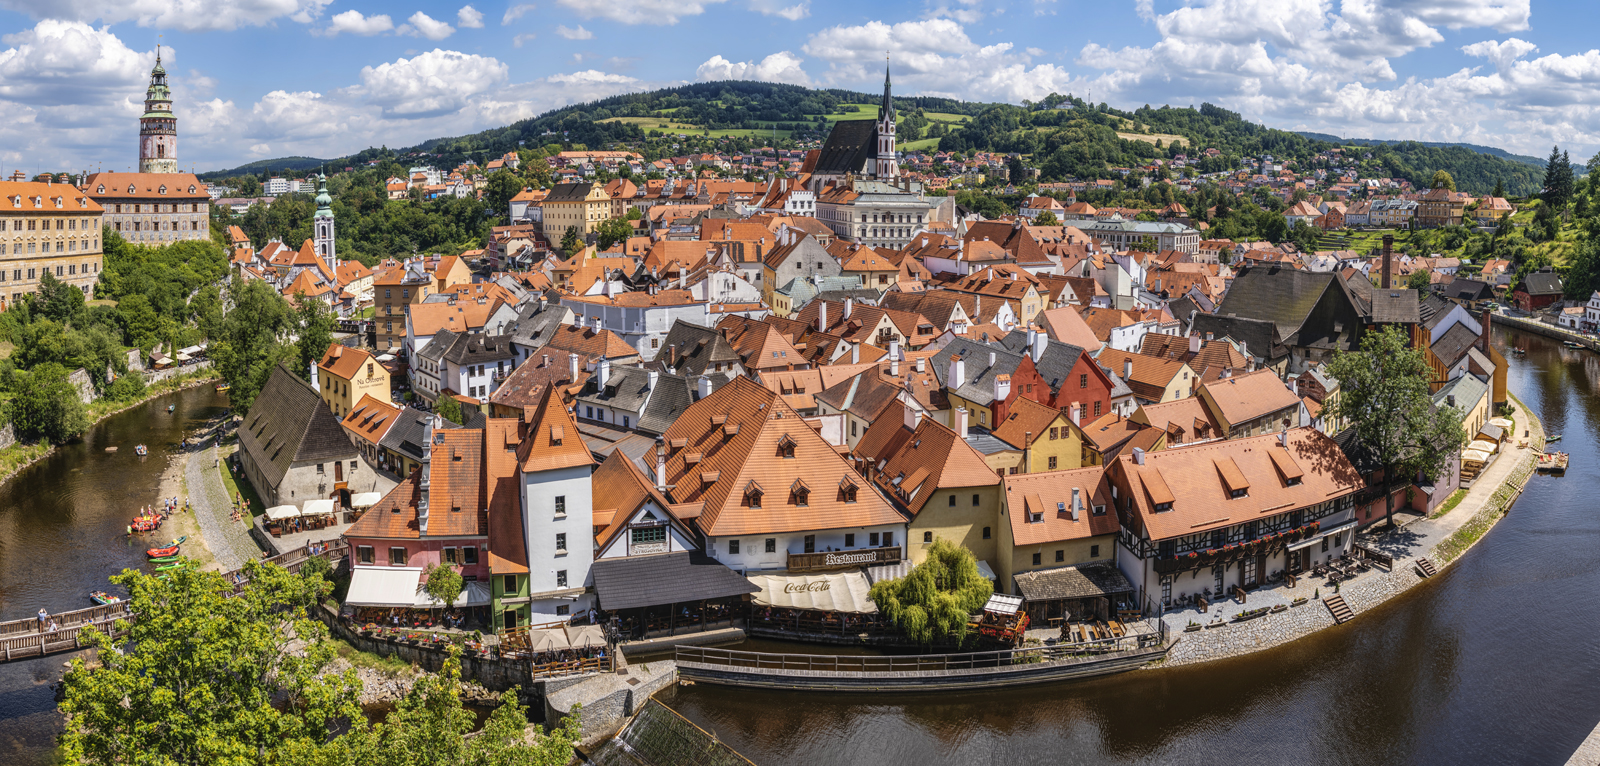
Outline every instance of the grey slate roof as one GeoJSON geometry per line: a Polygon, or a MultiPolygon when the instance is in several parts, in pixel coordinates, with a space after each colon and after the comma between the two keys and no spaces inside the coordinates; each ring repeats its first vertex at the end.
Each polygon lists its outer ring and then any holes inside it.
{"type": "MultiPolygon", "coordinates": [[[[1058,392],[1085,350],[1077,346],[1048,338],[1044,351],[1035,363],[1035,367],[1040,375],[1048,384],[1053,393],[1058,392]]],[[[1007,350],[1020,354],[1028,353],[1026,332],[1014,330],[1000,341],[1007,350]]]]}
{"type": "Polygon", "coordinates": [[[585,200],[593,185],[589,182],[576,182],[574,183],[564,183],[556,184],[545,198],[544,202],[573,202],[585,200]]]}
{"type": "Polygon", "coordinates": [[[1204,336],[1208,332],[1216,338],[1230,337],[1245,344],[1245,350],[1248,355],[1267,360],[1277,360],[1289,352],[1284,348],[1276,326],[1271,321],[1203,313],[1195,315],[1191,330],[1204,336]]]}
{"type": "Polygon", "coordinates": [[[1455,366],[1481,338],[1474,329],[1462,324],[1457,324],[1431,345],[1432,352],[1447,366],[1455,366]]]}
{"type": "Polygon", "coordinates": [[[1321,299],[1339,278],[1333,273],[1313,273],[1293,269],[1252,267],[1239,270],[1218,310],[1219,315],[1233,314],[1239,317],[1269,321],[1276,325],[1279,337],[1287,343],[1297,334],[1321,299]]]}
{"type": "Polygon", "coordinates": [[[1013,353],[998,344],[987,344],[964,338],[957,338],[934,356],[930,362],[934,374],[941,386],[949,389],[949,369],[951,357],[959,354],[964,362],[964,380],[962,385],[952,391],[956,396],[982,406],[990,406],[994,400],[994,379],[999,374],[1014,375],[1022,359],[1020,354],[1013,353]],[[995,364],[989,365],[990,354],[994,354],[995,364]]]}
{"type": "Polygon", "coordinates": [[[841,174],[862,172],[867,160],[875,155],[877,134],[876,119],[844,120],[835,123],[813,169],[814,174],[841,174]]]}
{"type": "Polygon", "coordinates": [[[1521,290],[1526,292],[1531,296],[1538,296],[1554,294],[1559,295],[1564,291],[1560,277],[1556,273],[1547,271],[1538,271],[1524,275],[1522,282],[1516,287],[1521,290]]]}
{"type": "Polygon", "coordinates": [[[607,384],[603,389],[599,385],[599,374],[590,377],[576,399],[584,403],[601,405],[629,412],[639,412],[650,396],[649,370],[637,367],[612,366],[607,384]]]}
{"type": "Polygon", "coordinates": [[[512,336],[508,334],[495,336],[485,335],[481,331],[468,334],[457,334],[443,354],[443,360],[460,365],[494,364],[499,361],[509,360],[515,357],[511,342],[512,336]]]}
{"type": "MultiPolygon", "coordinates": [[[[433,414],[408,406],[401,411],[388,431],[380,441],[378,445],[419,461],[423,458],[423,436],[426,424],[432,418],[433,414]]],[[[462,427],[447,419],[442,419],[444,429],[462,427]]]]}
{"type": "Polygon", "coordinates": [[[690,377],[696,376],[718,364],[726,365],[739,364],[741,359],[738,353],[732,346],[716,329],[696,325],[678,318],[667,335],[655,360],[672,366],[678,374],[690,377]]]}
{"type": "Polygon", "coordinates": [[[243,447],[256,467],[271,486],[276,488],[293,463],[320,462],[355,458],[359,453],[347,434],[314,388],[289,371],[287,367],[279,365],[271,374],[246,415],[239,435],[243,447]]]}
{"type": "Polygon", "coordinates": [[[600,607],[610,611],[723,598],[758,592],[758,587],[723,564],[698,552],[677,552],[664,554],[601,559],[594,563],[591,570],[600,607]]]}
{"type": "Polygon", "coordinates": [[[1494,294],[1492,286],[1488,283],[1480,280],[1457,278],[1445,286],[1443,294],[1447,298],[1460,301],[1470,301],[1492,299],[1494,294]]]}
{"type": "Polygon", "coordinates": [[[1029,602],[1099,597],[1131,592],[1135,589],[1125,576],[1114,566],[1103,564],[1090,564],[1034,571],[1018,574],[1013,577],[1020,595],[1029,602]]]}
{"type": "Polygon", "coordinates": [[[541,300],[531,300],[519,306],[517,319],[509,330],[514,343],[531,349],[544,346],[552,335],[561,324],[562,319],[570,312],[559,304],[547,303],[541,300]]]}
{"type": "Polygon", "coordinates": [[[641,432],[656,435],[664,434],[693,402],[693,383],[683,376],[662,373],[658,378],[657,389],[649,398],[644,411],[640,414],[637,429],[641,432]]]}
{"type": "Polygon", "coordinates": [[[1385,290],[1380,289],[1372,291],[1370,313],[1374,324],[1415,324],[1421,321],[1419,300],[1416,291],[1411,289],[1393,289],[1385,290]]]}

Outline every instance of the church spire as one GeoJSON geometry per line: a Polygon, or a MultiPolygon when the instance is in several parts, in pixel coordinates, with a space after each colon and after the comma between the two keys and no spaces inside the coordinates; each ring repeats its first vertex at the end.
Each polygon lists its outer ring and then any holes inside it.
{"type": "Polygon", "coordinates": [[[885,79],[883,99],[880,109],[880,119],[886,119],[891,120],[895,117],[891,94],[891,84],[890,73],[887,54],[886,61],[885,79]]]}

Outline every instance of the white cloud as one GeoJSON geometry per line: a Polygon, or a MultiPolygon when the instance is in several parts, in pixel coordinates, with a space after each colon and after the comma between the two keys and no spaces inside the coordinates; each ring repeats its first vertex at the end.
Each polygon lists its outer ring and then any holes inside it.
{"type": "Polygon", "coordinates": [[[396,30],[396,34],[417,36],[436,41],[446,38],[455,32],[455,29],[445,22],[434,19],[419,11],[407,19],[407,23],[402,25],[396,30]]]}
{"type": "Polygon", "coordinates": [[[513,39],[513,44],[515,48],[521,48],[525,43],[536,39],[536,33],[525,33],[516,35],[513,39]]]}
{"type": "Polygon", "coordinates": [[[1485,41],[1461,47],[1462,52],[1470,56],[1485,58],[1495,64],[1498,69],[1505,69],[1514,61],[1538,50],[1537,46],[1529,42],[1516,38],[1511,38],[1503,42],[1485,41]]]}
{"type": "Polygon", "coordinates": [[[1043,57],[1047,52],[1037,47],[1029,47],[1024,50],[1026,54],[1031,57],[1043,57]]]}
{"type": "Polygon", "coordinates": [[[794,22],[810,15],[810,0],[804,0],[792,5],[785,5],[783,0],[749,0],[750,10],[769,16],[778,16],[794,22]]]}
{"type": "Polygon", "coordinates": [[[467,5],[458,10],[457,19],[457,25],[461,28],[481,28],[484,26],[483,21],[484,16],[482,12],[476,10],[471,5],[467,5]]]}
{"type": "MultiPolygon", "coordinates": [[[[97,29],[80,22],[45,20],[28,30],[5,36],[4,42],[13,47],[0,53],[0,99],[38,106],[85,105],[142,95],[148,73],[154,63],[154,52],[138,53],[128,48],[106,28],[97,29]]],[[[171,49],[167,49],[166,61],[172,61],[171,49]]]]}
{"type": "Polygon", "coordinates": [[[308,23],[318,17],[331,0],[0,0],[0,7],[40,19],[53,19],[89,22],[98,20],[110,24],[132,21],[141,26],[183,31],[229,30],[247,26],[261,26],[283,17],[301,23],[308,23]]]}
{"type": "Polygon", "coordinates": [[[761,61],[734,62],[716,54],[696,69],[696,77],[703,81],[726,80],[752,80],[803,85],[811,85],[811,79],[801,66],[801,60],[789,51],[781,51],[767,56],[761,61]]]}
{"type": "Polygon", "coordinates": [[[584,19],[599,18],[626,24],[674,25],[683,17],[697,16],[707,11],[707,6],[725,2],[725,0],[652,0],[648,2],[597,2],[593,0],[557,0],[560,4],[568,8],[584,19]]]}
{"type": "Polygon", "coordinates": [[[876,82],[883,74],[885,50],[890,52],[894,83],[899,91],[974,100],[1019,102],[1024,99],[1039,100],[1053,91],[1064,92],[1072,79],[1067,70],[1046,63],[1030,67],[1028,57],[1015,53],[1009,41],[981,47],[969,38],[962,25],[953,19],[937,18],[890,25],[876,20],[859,26],[837,26],[814,33],[803,47],[805,53],[830,64],[824,79],[830,83],[876,82]]]}
{"type": "Polygon", "coordinates": [[[569,28],[563,25],[558,25],[555,30],[556,34],[568,40],[588,40],[594,38],[594,34],[580,25],[575,29],[569,28]]]}
{"type": "Polygon", "coordinates": [[[641,82],[638,79],[624,75],[608,73],[596,70],[584,70],[577,72],[552,75],[544,79],[548,82],[567,85],[629,84],[641,82]]]}
{"type": "Polygon", "coordinates": [[[502,26],[507,25],[528,13],[536,9],[536,5],[530,3],[526,3],[509,7],[502,18],[502,26]]]}
{"type": "Polygon", "coordinates": [[[349,10],[330,17],[328,28],[315,33],[330,37],[343,33],[365,36],[370,36],[393,30],[394,24],[388,15],[363,16],[359,11],[349,10]]]}
{"type": "Polygon", "coordinates": [[[978,22],[984,15],[982,7],[983,0],[932,0],[928,5],[928,10],[926,14],[927,18],[938,18],[945,17],[964,24],[970,24],[978,22]]]}
{"type": "Polygon", "coordinates": [[[365,101],[382,107],[384,115],[411,118],[434,116],[460,110],[472,96],[494,89],[507,79],[509,71],[507,65],[493,58],[447,50],[435,49],[408,59],[401,59],[374,67],[364,67],[361,71],[362,86],[355,90],[365,101]]]}

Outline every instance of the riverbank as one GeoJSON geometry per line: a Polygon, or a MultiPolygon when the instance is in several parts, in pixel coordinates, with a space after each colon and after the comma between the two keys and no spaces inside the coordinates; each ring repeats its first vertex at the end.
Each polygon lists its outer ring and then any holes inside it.
{"type": "MultiPolygon", "coordinates": [[[[1544,429],[1538,418],[1514,396],[1513,435],[1528,431],[1527,448],[1518,448],[1519,436],[1508,441],[1501,456],[1452,508],[1432,518],[1420,519],[1379,535],[1364,532],[1361,543],[1393,557],[1394,566],[1390,571],[1370,574],[1335,589],[1305,583],[1295,591],[1283,591],[1281,586],[1265,593],[1281,596],[1316,596],[1304,605],[1260,619],[1184,634],[1165,661],[1151,667],[1189,665],[1243,656],[1289,643],[1339,624],[1320,599],[1339,594],[1355,615],[1352,622],[1426,580],[1417,570],[1416,559],[1428,557],[1441,573],[1487,533],[1520,495],[1534,471],[1537,454],[1544,449],[1544,429]]],[[[1212,608],[1217,613],[1238,605],[1230,600],[1212,608]]],[[[1252,593],[1249,607],[1260,606],[1263,599],[1252,593]]],[[[1209,616],[1192,618],[1202,622],[1210,620],[1209,616]]]]}

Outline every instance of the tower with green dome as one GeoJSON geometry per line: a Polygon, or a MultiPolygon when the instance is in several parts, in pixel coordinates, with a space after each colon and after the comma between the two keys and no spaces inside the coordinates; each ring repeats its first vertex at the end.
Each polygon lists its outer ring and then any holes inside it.
{"type": "Polygon", "coordinates": [[[140,119],[140,149],[139,172],[144,173],[178,173],[176,146],[176,119],[171,110],[171,98],[158,44],[158,54],[145,101],[145,110],[140,119]]]}
{"type": "Polygon", "coordinates": [[[335,221],[331,206],[331,198],[327,189],[327,180],[325,174],[318,172],[318,192],[315,198],[316,208],[313,218],[313,244],[318,257],[325,263],[330,271],[336,273],[337,264],[335,252],[335,221]]]}

